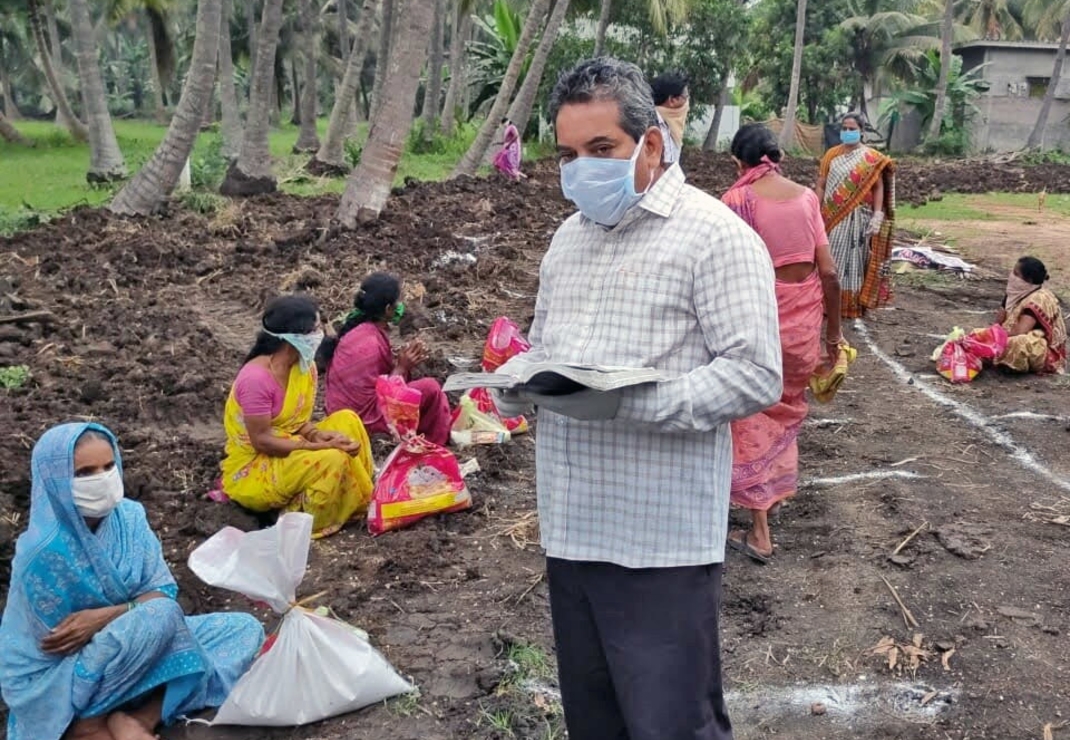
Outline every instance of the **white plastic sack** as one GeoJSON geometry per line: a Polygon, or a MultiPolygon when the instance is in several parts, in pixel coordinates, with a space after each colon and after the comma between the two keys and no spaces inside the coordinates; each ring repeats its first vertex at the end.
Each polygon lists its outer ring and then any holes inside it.
{"type": "Polygon", "coordinates": [[[211,724],[266,726],[292,726],[306,724],[353,711],[412,690],[359,630],[341,621],[311,613],[300,607],[290,608],[305,571],[312,527],[312,515],[287,512],[269,529],[246,533],[228,526],[192,552],[189,558],[190,569],[208,584],[236,591],[254,600],[266,602],[277,612],[285,614],[275,642],[238,682],[211,724]]]}

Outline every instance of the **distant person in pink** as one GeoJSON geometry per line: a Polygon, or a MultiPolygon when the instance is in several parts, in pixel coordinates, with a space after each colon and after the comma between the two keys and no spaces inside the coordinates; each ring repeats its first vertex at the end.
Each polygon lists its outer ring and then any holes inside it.
{"type": "Polygon", "coordinates": [[[444,445],[449,441],[450,411],[446,396],[438,382],[431,377],[408,382],[413,370],[429,358],[428,348],[419,337],[405,345],[395,356],[389,338],[390,325],[399,323],[404,312],[404,304],[400,302],[401,284],[397,277],[384,273],[375,273],[364,280],[354,300],[354,308],[347,316],[337,336],[325,339],[317,357],[318,364],[325,369],[325,405],[328,415],[342,409],[351,409],[359,415],[369,433],[389,434],[389,430],[378,403],[375,386],[376,379],[382,375],[398,375],[421,393],[420,419],[418,432],[434,443],[444,445]]]}
{"type": "Polygon", "coordinates": [[[518,128],[507,118],[503,118],[502,122],[505,127],[502,148],[494,158],[494,166],[504,175],[513,180],[518,180],[527,177],[519,170],[522,158],[522,147],[521,138],[518,128]]]}

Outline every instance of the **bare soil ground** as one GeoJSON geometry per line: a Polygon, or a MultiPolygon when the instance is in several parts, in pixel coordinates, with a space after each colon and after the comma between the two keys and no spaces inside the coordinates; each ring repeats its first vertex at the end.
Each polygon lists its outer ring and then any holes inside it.
{"type": "MultiPolygon", "coordinates": [[[[934,376],[928,354],[952,325],[983,325],[1000,298],[1001,280],[915,280],[900,289],[895,309],[879,312],[849,333],[862,352],[845,389],[830,406],[815,406],[801,441],[804,488],[773,524],[779,550],[768,568],[730,557],[723,615],[725,672],[739,738],[958,740],[1040,738],[1050,722],[1057,740],[1069,711],[1070,529],[1037,520],[1070,503],[1067,382],[1060,378],[1010,378],[988,371],[970,386],[953,388],[934,376]],[[890,585],[919,624],[908,628],[890,585]],[[903,539],[927,522],[893,561],[888,557],[903,539]],[[884,637],[900,645],[893,651],[872,652],[884,637]]],[[[402,331],[423,333],[436,353],[428,371],[436,377],[477,361],[485,332],[497,314],[530,321],[539,260],[556,225],[570,210],[558,193],[554,166],[542,164],[525,183],[465,180],[444,184],[413,184],[396,193],[382,221],[340,234],[328,222],[334,199],[255,198],[210,218],[183,212],[132,222],[84,209],[39,230],[0,242],[0,317],[45,309],[52,314],[41,323],[0,323],[0,365],[27,364],[34,380],[0,403],[0,592],[6,592],[14,539],[27,523],[29,448],[44,429],[63,420],[93,417],[117,430],[126,456],[127,490],[145,504],[179,582],[187,611],[248,608],[241,598],[201,585],[184,564],[190,550],[227,523],[251,529],[256,523],[234,507],[207,501],[222,450],[221,408],[266,297],[281,290],[309,289],[332,315],[343,313],[359,280],[371,269],[389,268],[426,291],[402,331]]],[[[421,694],[314,726],[289,730],[172,728],[165,737],[348,739],[549,738],[564,737],[553,684],[553,651],[534,511],[533,440],[527,436],[501,448],[478,449],[482,471],[470,480],[475,508],[372,540],[359,525],[314,545],[303,593],[330,592],[324,600],[341,616],[366,629],[396,667],[417,682],[421,694]]],[[[1070,169],[907,165],[901,167],[900,194],[907,201],[970,188],[1070,190],[1070,169]]],[[[690,156],[684,164],[693,183],[720,194],[735,174],[726,157],[690,156]]],[[[788,172],[803,182],[813,181],[814,162],[792,161],[788,172]]],[[[983,253],[974,257],[1001,274],[1005,266],[983,253]]],[[[1013,255],[1019,246],[1010,235],[1001,248],[1013,255]]]]}

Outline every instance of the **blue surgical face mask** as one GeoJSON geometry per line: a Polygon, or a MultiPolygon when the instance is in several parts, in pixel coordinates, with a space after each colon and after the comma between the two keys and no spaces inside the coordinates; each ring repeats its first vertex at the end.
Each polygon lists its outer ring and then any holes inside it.
{"type": "Polygon", "coordinates": [[[845,129],[840,132],[841,142],[846,145],[853,145],[861,143],[861,130],[857,129],[849,130],[845,129]]]}
{"type": "Polygon", "coordinates": [[[630,159],[619,159],[592,157],[579,157],[560,166],[561,185],[564,196],[575,204],[582,214],[594,222],[607,227],[617,226],[627,211],[639,202],[646,193],[635,192],[635,168],[645,140],[645,135],[640,139],[630,159]]]}
{"type": "Polygon", "coordinates": [[[275,333],[265,330],[268,335],[287,341],[299,354],[299,362],[302,373],[307,373],[313,364],[317,350],[325,337],[323,331],[317,331],[307,334],[283,333],[275,333]]]}

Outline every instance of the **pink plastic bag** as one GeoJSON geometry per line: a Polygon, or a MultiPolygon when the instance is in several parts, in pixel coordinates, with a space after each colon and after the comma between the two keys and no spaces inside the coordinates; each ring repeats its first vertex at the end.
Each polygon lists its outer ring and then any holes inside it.
{"type": "Polygon", "coordinates": [[[962,340],[965,350],[970,354],[981,359],[994,359],[1000,356],[1005,352],[1008,342],[1008,334],[1001,324],[995,324],[988,327],[973,330],[962,340]]]}
{"type": "Polygon", "coordinates": [[[492,325],[485,343],[482,363],[482,367],[485,372],[493,372],[514,356],[528,351],[531,347],[530,343],[524,338],[515,322],[503,316],[497,318],[492,325]]]}
{"type": "Polygon", "coordinates": [[[944,346],[937,361],[937,372],[954,384],[970,383],[982,369],[982,360],[965,349],[966,338],[947,342],[944,346]]]}
{"type": "Polygon", "coordinates": [[[380,409],[389,428],[396,438],[403,440],[415,435],[418,428],[421,397],[419,390],[409,387],[402,377],[382,375],[376,379],[376,391],[380,409]]]}
{"type": "Polygon", "coordinates": [[[368,512],[368,530],[373,535],[405,527],[425,517],[435,514],[460,511],[471,507],[471,498],[454,455],[444,448],[421,437],[413,437],[402,442],[388,459],[376,482],[368,512]]]}

